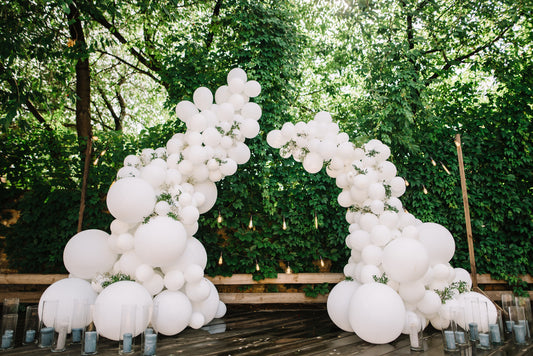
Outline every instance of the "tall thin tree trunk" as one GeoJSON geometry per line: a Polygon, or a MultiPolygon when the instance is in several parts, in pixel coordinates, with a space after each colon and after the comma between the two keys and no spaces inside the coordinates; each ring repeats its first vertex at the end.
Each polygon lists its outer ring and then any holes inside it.
{"type": "Polygon", "coordinates": [[[82,230],[87,188],[87,184],[92,153],[92,129],[90,113],[90,70],[88,57],[81,19],[79,11],[74,2],[69,6],[70,12],[68,15],[70,34],[76,48],[78,57],[76,65],[76,92],[77,96],[76,105],[76,125],[81,154],[84,158],[83,175],[81,190],[79,217],[77,231],[79,232],[82,230]]]}

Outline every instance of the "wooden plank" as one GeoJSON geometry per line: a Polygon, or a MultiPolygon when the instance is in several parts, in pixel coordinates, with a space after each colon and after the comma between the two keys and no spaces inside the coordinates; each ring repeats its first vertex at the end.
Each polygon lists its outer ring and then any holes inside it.
{"type": "Polygon", "coordinates": [[[295,303],[326,303],[327,299],[327,295],[320,295],[315,298],[305,296],[305,293],[220,293],[219,296],[221,301],[227,304],[272,304],[295,303]]]}
{"type": "MultiPolygon", "coordinates": [[[[503,290],[505,291],[483,291],[491,300],[496,301],[501,301],[501,295],[505,293],[509,293],[511,291],[507,290],[508,291],[503,290]]],[[[528,291],[530,299],[533,300],[533,291],[528,291]]]]}
{"type": "Polygon", "coordinates": [[[249,274],[234,274],[228,277],[218,276],[212,277],[206,276],[214,285],[242,285],[265,284],[309,284],[332,283],[337,283],[347,278],[341,273],[307,273],[291,274],[279,273],[276,278],[268,278],[257,281],[253,280],[253,275],[249,274]]]}
{"type": "Polygon", "coordinates": [[[457,149],[459,169],[460,171],[460,177],[462,192],[465,220],[466,226],[469,255],[472,283],[473,289],[478,288],[477,274],[476,269],[475,256],[470,216],[468,198],[466,183],[465,172],[462,151],[461,142],[461,138],[460,134],[456,134],[455,138],[455,142],[457,149]]]}
{"type": "MultiPolygon", "coordinates": [[[[236,285],[259,284],[306,284],[329,283],[338,283],[346,278],[342,273],[315,273],[283,274],[279,273],[277,278],[269,278],[262,280],[254,281],[251,274],[235,274],[229,277],[217,276],[212,277],[206,276],[207,280],[208,279],[216,285],[236,285]]],[[[29,285],[33,284],[40,285],[47,285],[68,277],[68,274],[0,274],[0,285],[29,285]]],[[[506,281],[493,279],[489,274],[482,274],[477,276],[480,284],[506,284],[506,281]]],[[[533,276],[529,275],[517,276],[527,283],[533,284],[533,276]]]]}
{"type": "MultiPolygon", "coordinates": [[[[262,280],[254,281],[252,274],[235,274],[229,277],[217,276],[212,277],[206,276],[214,285],[242,285],[265,284],[304,284],[337,283],[345,279],[344,273],[308,273],[290,274],[280,273],[277,278],[269,278],[262,280]]],[[[65,278],[69,278],[67,274],[0,274],[0,285],[48,285],[65,278]]],[[[481,274],[477,276],[479,284],[506,284],[506,281],[493,279],[489,274],[481,274]]],[[[517,276],[527,283],[533,284],[533,276],[529,275],[517,276]]]]}
{"type": "Polygon", "coordinates": [[[68,274],[0,274],[0,285],[15,284],[22,284],[29,285],[33,284],[40,285],[46,285],[51,284],[61,279],[68,278],[68,274]]]}

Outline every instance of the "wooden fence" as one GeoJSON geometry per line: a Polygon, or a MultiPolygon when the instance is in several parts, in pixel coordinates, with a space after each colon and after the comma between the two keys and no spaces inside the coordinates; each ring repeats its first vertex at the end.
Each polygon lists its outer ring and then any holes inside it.
{"type": "MultiPolygon", "coordinates": [[[[217,276],[213,277],[207,277],[214,285],[218,286],[220,290],[233,285],[235,292],[220,292],[220,299],[224,302],[230,304],[268,304],[291,303],[325,303],[328,295],[319,295],[315,298],[307,297],[304,292],[255,292],[257,286],[266,285],[313,285],[327,283],[333,285],[345,279],[343,273],[301,273],[297,274],[278,274],[278,278],[270,278],[254,281],[251,274],[235,274],[230,277],[217,276]]],[[[0,274],[0,300],[9,297],[18,297],[21,303],[34,303],[38,301],[43,291],[51,284],[57,281],[69,277],[65,274],[0,274]]],[[[477,275],[478,284],[489,298],[496,301],[501,299],[501,294],[510,291],[505,281],[495,280],[486,274],[477,275]]],[[[529,284],[529,295],[533,300],[533,290],[531,290],[533,279],[530,275],[520,277],[529,284]]]]}

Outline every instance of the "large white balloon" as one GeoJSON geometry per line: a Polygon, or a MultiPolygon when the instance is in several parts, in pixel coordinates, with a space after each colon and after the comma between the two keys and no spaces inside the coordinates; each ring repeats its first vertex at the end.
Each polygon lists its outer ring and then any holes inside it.
{"type": "Polygon", "coordinates": [[[140,225],[136,231],[134,240],[135,252],[142,261],[154,267],[158,267],[173,264],[184,251],[187,239],[187,233],[182,223],[167,216],[158,216],[151,219],[148,223],[140,225]]]}
{"type": "Polygon", "coordinates": [[[118,341],[120,337],[120,327],[122,306],[127,305],[132,305],[136,307],[136,317],[135,336],[143,332],[150,322],[151,310],[153,303],[152,298],[145,288],[141,285],[132,281],[121,281],[112,284],[104,289],[97,297],[94,304],[94,322],[99,334],[109,339],[118,341]]]}
{"type": "Polygon", "coordinates": [[[192,313],[192,306],[190,301],[182,292],[165,290],[156,296],[153,301],[154,303],[154,314],[152,318],[153,325],[158,332],[164,335],[174,335],[179,333],[187,327],[190,321],[192,313]]]}
{"type": "Polygon", "coordinates": [[[357,335],[362,339],[368,342],[376,344],[381,344],[388,343],[396,339],[402,332],[405,320],[405,306],[400,296],[390,287],[384,284],[378,283],[371,283],[360,286],[353,295],[350,302],[349,313],[350,324],[357,335]]]}
{"type": "Polygon", "coordinates": [[[85,279],[90,279],[96,276],[97,274],[106,272],[110,270],[117,259],[117,255],[110,250],[108,242],[109,234],[103,231],[95,229],[90,229],[78,233],[71,238],[67,243],[63,252],[63,259],[65,267],[73,276],[85,279]]]}
{"type": "Polygon", "coordinates": [[[452,234],[442,225],[435,223],[424,223],[417,226],[420,242],[424,245],[428,252],[431,264],[443,263],[445,264],[449,262],[453,256],[455,251],[455,243],[452,234]]]}
{"type": "Polygon", "coordinates": [[[53,327],[56,322],[66,321],[68,324],[68,329],[77,328],[81,328],[89,324],[91,320],[90,315],[74,314],[74,307],[81,308],[84,303],[87,306],[92,305],[97,297],[97,293],[93,289],[88,281],[78,278],[67,278],[55,282],[46,289],[42,294],[39,301],[38,312],[41,319],[47,327],[53,327]],[[45,301],[57,301],[55,313],[45,310],[43,319],[43,306],[45,301]]]}
{"type": "Polygon", "coordinates": [[[344,280],[335,285],[335,286],[329,293],[327,301],[327,308],[328,314],[333,323],[341,329],[348,332],[353,332],[354,330],[350,324],[348,312],[352,296],[360,285],[357,281],[351,280],[344,280]]]}
{"type": "Polygon", "coordinates": [[[417,240],[406,238],[397,238],[389,243],[384,249],[382,258],[383,260],[383,269],[390,278],[401,283],[406,282],[411,282],[421,278],[426,272],[429,266],[429,260],[427,252],[424,246],[417,240]]]}
{"type": "Polygon", "coordinates": [[[109,211],[115,218],[128,223],[134,223],[142,221],[145,217],[151,214],[156,204],[156,195],[152,186],[147,182],[140,178],[123,178],[112,184],[108,192],[106,200],[109,211]]]}

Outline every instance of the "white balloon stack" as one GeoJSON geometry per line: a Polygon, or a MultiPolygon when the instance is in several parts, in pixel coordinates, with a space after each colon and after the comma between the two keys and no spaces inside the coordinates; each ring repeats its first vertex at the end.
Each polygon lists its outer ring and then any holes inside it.
{"type": "Polygon", "coordinates": [[[297,162],[302,162],[305,170],[310,173],[318,173],[325,165],[327,174],[336,180],[336,185],[342,190],[338,197],[338,203],[347,209],[346,220],[350,224],[346,244],[352,253],[344,269],[347,279],[336,285],[329,294],[327,306],[330,317],[337,326],[346,331],[353,332],[366,341],[378,344],[391,342],[402,333],[411,333],[414,327],[417,331],[425,328],[430,320],[439,330],[450,320],[443,320],[441,298],[434,290],[442,291],[456,281],[463,280],[471,288],[471,278],[464,269],[454,268],[449,263],[455,252],[455,242],[450,232],[441,225],[434,223],[423,223],[411,214],[405,211],[399,198],[406,190],[405,179],[398,177],[395,165],[389,161],[390,148],[378,140],[371,140],[359,149],[349,141],[349,136],[341,131],[328,112],[318,112],[311,122],[285,123],[280,130],[269,131],[267,141],[269,145],[280,150],[280,155],[285,158],[293,157],[297,162]]]}
{"type": "MultiPolygon", "coordinates": [[[[239,67],[228,72],[227,85],[219,87],[214,94],[207,88],[201,86],[193,93],[193,101],[181,101],[176,107],[176,115],[186,124],[187,132],[175,134],[164,147],[142,150],[141,155],[130,155],[125,158],[123,167],[117,172],[117,180],[110,188],[107,195],[107,204],[109,211],[115,219],[110,226],[111,234],[98,230],[82,231],[71,238],[64,249],[64,263],[71,277],[60,284],[50,286],[41,298],[41,303],[49,297],[63,296],[63,309],[72,307],[72,298],[82,298],[94,305],[94,321],[98,331],[105,337],[116,340],[120,338],[121,307],[126,304],[134,304],[143,307],[147,304],[154,309],[150,320],[157,331],[165,335],[176,335],[188,326],[196,329],[225,314],[226,306],[220,301],[216,288],[203,274],[208,260],[205,248],[194,236],[198,229],[198,217],[213,207],[217,197],[216,182],[236,172],[237,166],[250,160],[250,151],[244,141],[259,134],[258,121],[262,113],[260,106],[248,99],[260,95],[261,87],[257,81],[247,80],[247,74],[239,67]],[[115,282],[104,289],[101,284],[114,276],[127,275],[132,280],[115,282]],[[79,287],[80,279],[93,288],[99,295],[85,292],[79,287]]],[[[138,325],[139,333],[147,325],[138,325]]],[[[138,324],[144,318],[137,317],[138,324]]]]}

